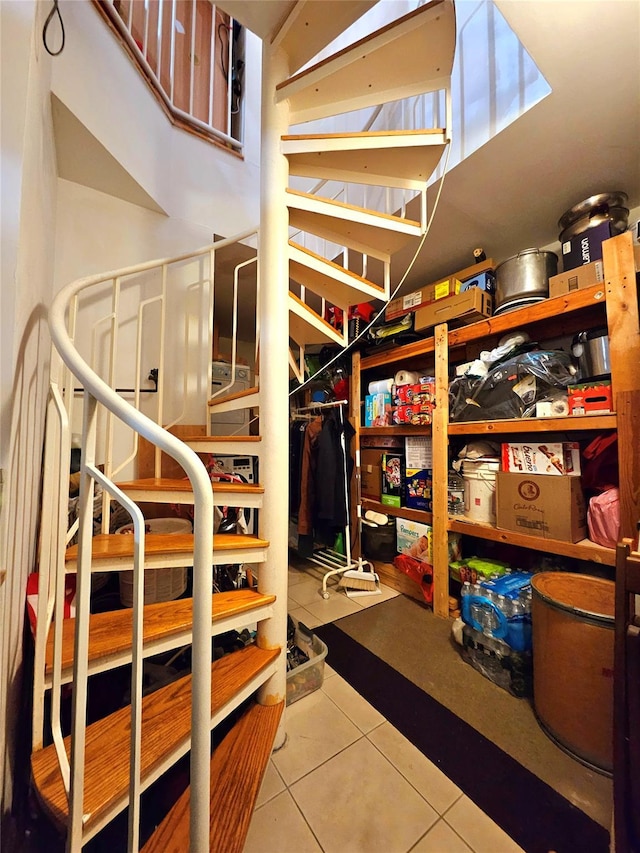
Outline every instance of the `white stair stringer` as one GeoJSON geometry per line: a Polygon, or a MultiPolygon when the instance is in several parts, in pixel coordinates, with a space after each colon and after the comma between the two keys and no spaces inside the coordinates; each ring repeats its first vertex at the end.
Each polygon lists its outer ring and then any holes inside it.
{"type": "Polygon", "coordinates": [[[342,347],[346,347],[348,343],[346,327],[343,334],[338,331],[294,294],[289,292],[289,337],[295,341],[303,350],[306,345],[317,345],[336,344],[342,347]]]}
{"type": "Polygon", "coordinates": [[[453,64],[456,36],[453,0],[433,0],[424,6],[418,8],[341,51],[280,83],[276,90],[276,102],[289,101],[290,124],[298,124],[425,93],[448,88],[453,64]]]}
{"type": "Polygon", "coordinates": [[[287,135],[282,138],[282,152],[288,157],[290,175],[378,186],[386,186],[409,190],[421,191],[436,168],[448,142],[446,129],[439,128],[428,130],[396,131],[381,131],[362,133],[287,135]]]}

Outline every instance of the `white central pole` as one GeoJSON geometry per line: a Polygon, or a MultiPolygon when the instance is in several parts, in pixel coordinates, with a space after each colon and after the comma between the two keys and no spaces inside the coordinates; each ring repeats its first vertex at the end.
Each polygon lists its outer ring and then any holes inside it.
{"type": "MultiPolygon", "coordinates": [[[[260,691],[260,703],[269,705],[284,701],[286,694],[286,667],[285,660],[286,638],[288,565],[288,430],[289,418],[288,395],[289,374],[288,299],[288,213],[285,194],[288,177],[288,164],[281,150],[280,137],[288,131],[288,103],[275,104],[276,84],[288,77],[287,59],[281,51],[272,52],[268,44],[263,43],[261,191],[260,236],[258,257],[260,340],[260,427],[263,450],[260,461],[260,479],[266,490],[264,505],[260,512],[260,534],[270,542],[266,561],[259,570],[259,591],[277,595],[274,618],[259,624],[258,643],[263,648],[280,647],[283,651],[279,670],[260,691]]],[[[275,746],[281,745],[284,730],[282,726],[275,746]]]]}

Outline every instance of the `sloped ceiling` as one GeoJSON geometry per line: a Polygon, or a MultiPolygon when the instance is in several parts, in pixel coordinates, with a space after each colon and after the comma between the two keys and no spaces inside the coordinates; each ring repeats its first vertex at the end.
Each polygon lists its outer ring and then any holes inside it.
{"type": "Polygon", "coordinates": [[[110,153],[60,99],[52,94],[52,109],[58,176],[62,178],[97,190],[125,201],[162,214],[166,213],[119,162],[110,153]]]}
{"type": "MultiPolygon", "coordinates": [[[[433,225],[418,259],[400,292],[405,292],[473,263],[472,248],[482,246],[488,257],[501,261],[528,247],[549,247],[558,241],[558,219],[570,207],[596,193],[622,190],[628,194],[631,209],[640,206],[640,3],[635,0],[618,0],[608,3],[586,0],[495,0],[498,7],[552,88],[551,94],[455,168],[447,176],[433,225]]],[[[406,269],[417,247],[417,240],[393,258],[393,278],[398,281],[406,269]]],[[[437,187],[433,187],[428,194],[432,204],[437,187]]]]}

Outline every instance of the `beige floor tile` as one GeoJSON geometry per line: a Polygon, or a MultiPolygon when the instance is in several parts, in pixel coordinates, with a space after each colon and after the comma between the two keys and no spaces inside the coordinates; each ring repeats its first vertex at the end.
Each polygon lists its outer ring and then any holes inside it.
{"type": "Polygon", "coordinates": [[[445,820],[466,843],[477,853],[516,853],[523,850],[510,837],[466,796],[462,796],[445,815],[445,820]]]}
{"type": "Polygon", "coordinates": [[[295,804],[289,792],[285,791],[254,811],[243,853],[322,853],[322,850],[295,804]]]}
{"type": "Polygon", "coordinates": [[[462,795],[462,791],[432,762],[427,758],[408,740],[389,723],[385,722],[368,735],[369,740],[387,757],[402,774],[441,816],[462,795]]]}
{"type": "Polygon", "coordinates": [[[292,786],[290,791],[322,847],[326,853],[406,853],[437,820],[437,814],[390,763],[365,739],[361,739],[292,786]]]}
{"type": "Polygon", "coordinates": [[[412,848],[411,853],[474,853],[471,849],[451,828],[442,818],[435,825],[416,846],[412,848]]]}
{"type": "Polygon", "coordinates": [[[291,600],[289,600],[289,604],[288,613],[298,621],[301,622],[309,628],[314,628],[321,624],[322,624],[312,613],[305,608],[298,605],[294,602],[292,607],[291,600]]]}
{"type": "Polygon", "coordinates": [[[278,771],[288,786],[323,763],[362,736],[361,732],[337,706],[321,690],[317,690],[292,705],[288,706],[286,712],[286,722],[287,740],[284,746],[273,755],[272,760],[278,771]]]}
{"type": "Polygon", "coordinates": [[[288,598],[294,601],[297,605],[306,607],[308,605],[322,600],[321,592],[321,582],[314,578],[307,576],[306,578],[289,588],[288,594],[288,598]]]}
{"type": "Polygon", "coordinates": [[[312,604],[306,604],[305,607],[323,624],[334,621],[343,617],[360,611],[361,607],[353,601],[341,594],[335,594],[327,600],[321,599],[317,602],[312,604]]]}
{"type": "Polygon", "coordinates": [[[370,732],[385,721],[385,718],[350,685],[342,677],[338,676],[324,682],[322,689],[360,730],[364,733],[370,732]]]}
{"type": "Polygon", "coordinates": [[[283,791],[286,787],[283,781],[271,760],[267,767],[256,803],[256,809],[283,791]]]}
{"type": "Polygon", "coordinates": [[[308,578],[308,574],[304,569],[295,567],[289,566],[288,571],[288,583],[290,586],[298,583],[308,578]]]}

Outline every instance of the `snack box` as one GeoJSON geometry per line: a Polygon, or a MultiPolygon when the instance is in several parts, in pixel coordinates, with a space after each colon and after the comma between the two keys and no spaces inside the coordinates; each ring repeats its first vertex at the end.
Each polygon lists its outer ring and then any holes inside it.
{"type": "Polygon", "coordinates": [[[394,400],[397,405],[415,404],[424,403],[433,403],[435,398],[435,379],[430,378],[418,383],[395,386],[394,396],[394,400]]]}
{"type": "Polygon", "coordinates": [[[518,443],[502,443],[501,456],[501,471],[543,475],[562,475],[579,476],[581,472],[579,443],[575,442],[558,442],[536,443],[532,442],[518,443]]]}
{"type": "Polygon", "coordinates": [[[432,421],[433,403],[421,403],[421,404],[397,406],[393,412],[393,422],[397,424],[426,425],[430,425],[432,421]]]}
{"type": "Polygon", "coordinates": [[[433,473],[432,469],[408,468],[405,469],[404,486],[404,495],[403,506],[430,512],[432,511],[432,489],[433,473]]]}
{"type": "Polygon", "coordinates": [[[597,414],[609,413],[613,410],[612,393],[610,381],[600,382],[585,383],[568,386],[568,402],[570,415],[597,414]]]}
{"type": "Polygon", "coordinates": [[[400,507],[403,491],[404,461],[404,454],[391,451],[385,451],[382,455],[381,461],[382,471],[381,494],[381,503],[388,506],[400,507]]]}

